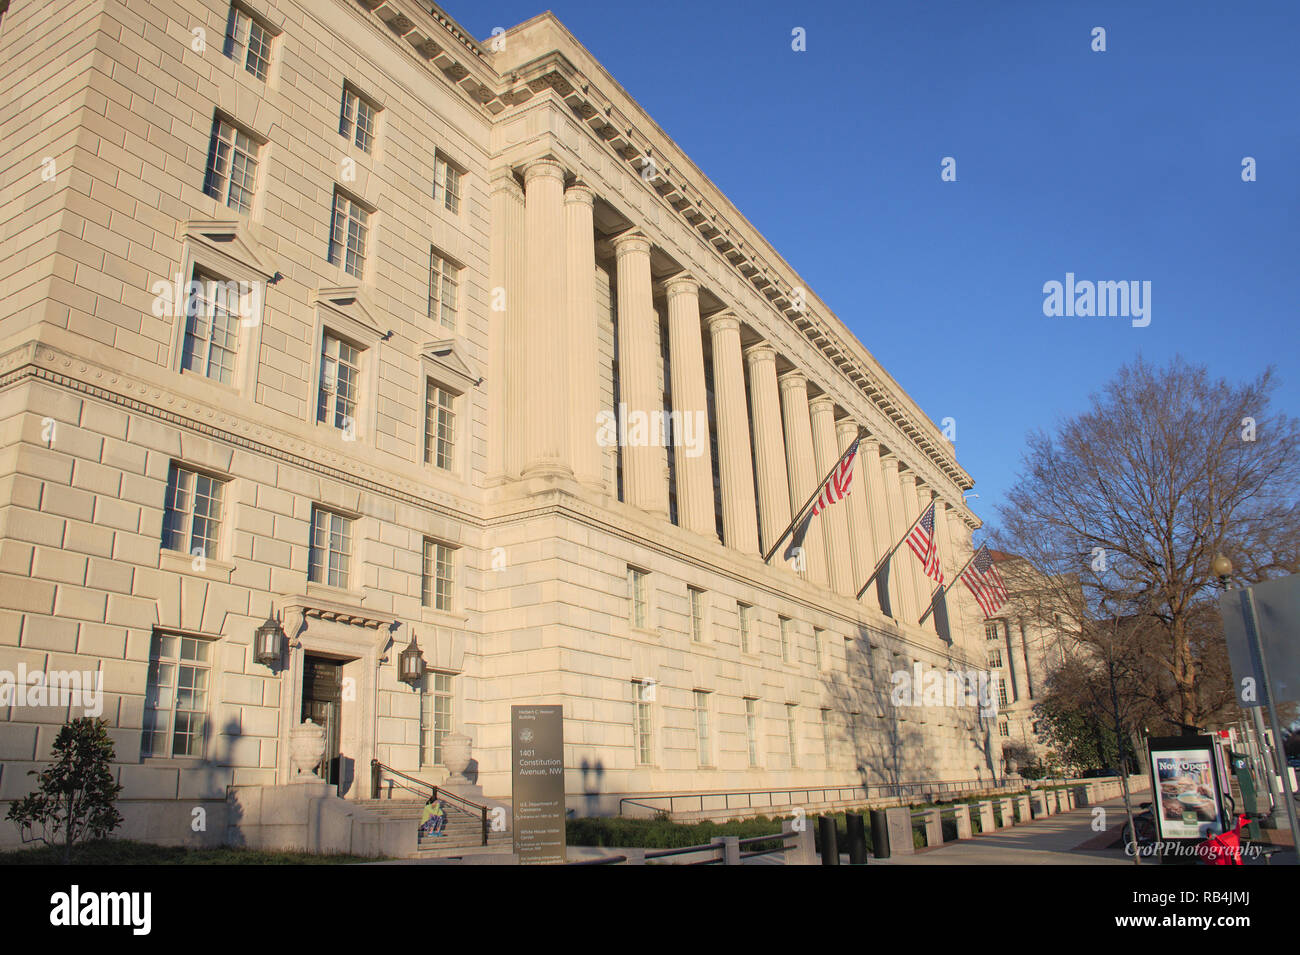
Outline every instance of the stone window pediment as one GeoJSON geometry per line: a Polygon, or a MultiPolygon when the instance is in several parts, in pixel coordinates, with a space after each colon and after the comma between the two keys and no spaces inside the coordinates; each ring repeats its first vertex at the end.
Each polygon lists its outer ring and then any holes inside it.
{"type": "Polygon", "coordinates": [[[465,394],[483,382],[476,365],[465,356],[463,349],[454,337],[425,343],[420,350],[420,358],[424,364],[426,374],[441,381],[465,394]]]}
{"type": "Polygon", "coordinates": [[[334,319],[342,318],[347,322],[339,328],[363,344],[369,345],[387,336],[390,332],[379,319],[376,312],[359,285],[320,288],[314,293],[311,303],[314,307],[325,310],[334,319]]]}
{"type": "Polygon", "coordinates": [[[262,245],[251,233],[247,225],[241,221],[233,219],[193,219],[184,222],[181,240],[193,243],[257,274],[265,281],[270,281],[278,273],[270,257],[262,245]]]}

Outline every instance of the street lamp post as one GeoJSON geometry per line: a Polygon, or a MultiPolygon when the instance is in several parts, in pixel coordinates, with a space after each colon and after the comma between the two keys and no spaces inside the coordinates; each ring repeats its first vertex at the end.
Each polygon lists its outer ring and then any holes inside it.
{"type": "MultiPolygon", "coordinates": [[[[1258,630],[1253,590],[1249,585],[1241,589],[1243,614],[1254,663],[1262,683],[1264,694],[1258,707],[1250,707],[1254,711],[1261,743],[1263,739],[1262,719],[1258,711],[1267,706],[1273,737],[1272,751],[1282,791],[1280,797],[1285,806],[1286,815],[1296,848],[1300,852],[1300,821],[1297,816],[1284,753],[1283,737],[1277,716],[1271,679],[1258,630]]],[[[1220,553],[1213,560],[1212,569],[1227,589],[1231,586],[1232,562],[1220,553]]],[[[1275,796],[1271,814],[1273,826],[1280,829],[1282,820],[1279,811],[1276,784],[1269,770],[1266,774],[1270,795],[1275,796]]]]}

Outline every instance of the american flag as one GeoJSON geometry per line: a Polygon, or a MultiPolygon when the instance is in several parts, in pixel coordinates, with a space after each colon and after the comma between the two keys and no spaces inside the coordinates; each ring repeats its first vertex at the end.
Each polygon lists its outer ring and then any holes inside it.
{"type": "Polygon", "coordinates": [[[808,514],[795,529],[784,555],[786,559],[791,559],[801,547],[812,518],[824,509],[840,501],[850,493],[854,471],[853,465],[860,438],[855,438],[821,488],[808,514]]]}
{"type": "Polygon", "coordinates": [[[935,534],[935,506],[931,503],[908,535],[907,542],[912,551],[922,563],[925,574],[939,585],[943,584],[943,574],[938,555],[935,534]]]}
{"type": "Polygon", "coordinates": [[[961,575],[961,579],[972,593],[983,611],[986,619],[991,618],[1009,597],[1004,583],[994,564],[987,547],[982,545],[968,566],[961,575]]]}

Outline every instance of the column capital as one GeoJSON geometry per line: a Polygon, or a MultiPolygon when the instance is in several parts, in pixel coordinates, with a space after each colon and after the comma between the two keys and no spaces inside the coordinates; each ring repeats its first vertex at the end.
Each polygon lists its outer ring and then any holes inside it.
{"type": "Polygon", "coordinates": [[[504,192],[522,202],[523,198],[523,191],[510,167],[502,167],[493,171],[490,175],[490,191],[494,194],[500,192],[504,192]]]}
{"type": "Polygon", "coordinates": [[[640,254],[649,255],[651,244],[648,238],[642,233],[634,229],[614,237],[611,241],[617,257],[621,258],[629,254],[640,254]]]}
{"type": "Polygon", "coordinates": [[[565,175],[565,169],[558,161],[550,157],[543,157],[531,161],[524,166],[524,181],[526,185],[534,179],[541,178],[553,178],[563,182],[565,175]]]}
{"type": "Polygon", "coordinates": [[[565,189],[565,199],[566,203],[579,203],[590,206],[594,204],[595,193],[590,186],[580,181],[576,181],[565,189]]]}
{"type": "Polygon", "coordinates": [[[779,376],[778,383],[783,392],[793,389],[797,389],[806,391],[807,385],[807,377],[803,372],[797,369],[794,369],[779,376]]]}
{"type": "Polygon", "coordinates": [[[774,364],[777,356],[776,350],[768,341],[760,341],[745,350],[746,360],[751,367],[764,362],[770,362],[774,364]]]}
{"type": "Polygon", "coordinates": [[[670,299],[682,294],[687,294],[697,298],[699,289],[699,282],[688,272],[683,271],[665,280],[664,284],[666,295],[670,299]]]}
{"type": "Polygon", "coordinates": [[[899,469],[899,458],[891,451],[882,451],[880,455],[880,462],[882,467],[897,473],[899,469]]]}
{"type": "Polygon", "coordinates": [[[809,403],[811,412],[815,414],[820,414],[829,413],[833,415],[835,404],[834,399],[825,394],[822,394],[810,399],[809,403]]]}
{"type": "Polygon", "coordinates": [[[740,320],[734,313],[725,309],[708,316],[706,322],[711,334],[734,330],[738,332],[740,327],[740,320]]]}
{"type": "Polygon", "coordinates": [[[852,438],[858,435],[860,428],[855,419],[850,416],[840,418],[836,422],[836,430],[839,435],[847,434],[852,438]]]}

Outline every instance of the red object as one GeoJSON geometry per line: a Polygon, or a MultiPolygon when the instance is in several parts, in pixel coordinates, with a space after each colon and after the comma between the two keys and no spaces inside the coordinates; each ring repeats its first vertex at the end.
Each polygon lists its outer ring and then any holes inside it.
{"type": "Polygon", "coordinates": [[[1239,814],[1236,828],[1211,837],[1198,846],[1198,853],[1206,865],[1243,865],[1241,858],[1241,830],[1249,821],[1248,817],[1239,814]]]}

